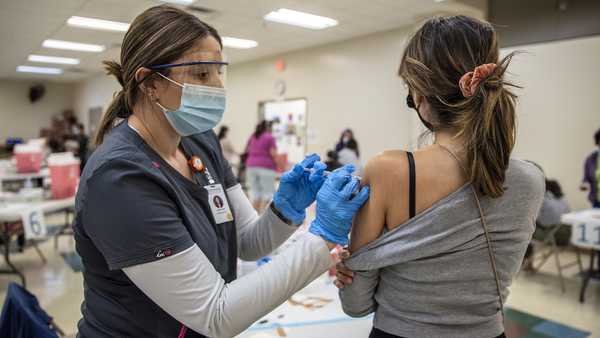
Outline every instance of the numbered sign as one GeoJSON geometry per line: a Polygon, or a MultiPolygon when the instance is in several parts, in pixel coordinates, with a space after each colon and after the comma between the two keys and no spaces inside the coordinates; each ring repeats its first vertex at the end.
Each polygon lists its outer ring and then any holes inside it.
{"type": "Polygon", "coordinates": [[[571,240],[573,244],[577,246],[584,247],[592,248],[596,250],[600,250],[600,220],[589,220],[586,222],[582,221],[574,223],[572,230],[572,235],[571,240]]]}
{"type": "Polygon", "coordinates": [[[24,229],[26,239],[38,239],[47,237],[47,230],[44,217],[44,212],[40,209],[31,209],[26,211],[22,215],[22,221],[24,229]]]}

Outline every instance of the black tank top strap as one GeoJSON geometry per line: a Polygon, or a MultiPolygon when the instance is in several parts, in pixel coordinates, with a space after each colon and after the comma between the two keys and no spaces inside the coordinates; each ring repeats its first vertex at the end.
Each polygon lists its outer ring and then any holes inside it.
{"type": "Polygon", "coordinates": [[[416,214],[416,171],[414,157],[412,152],[407,152],[407,155],[409,167],[409,216],[411,220],[416,214]]]}

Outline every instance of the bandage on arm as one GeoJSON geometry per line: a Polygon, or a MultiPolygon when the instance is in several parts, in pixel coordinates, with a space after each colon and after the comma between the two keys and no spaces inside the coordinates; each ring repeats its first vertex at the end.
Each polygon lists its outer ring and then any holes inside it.
{"type": "Polygon", "coordinates": [[[254,272],[228,284],[221,277],[199,247],[195,245],[176,255],[152,262],[125,268],[123,270],[133,283],[153,301],[174,318],[196,332],[213,338],[226,337],[233,337],[247,328],[254,322],[267,314],[328,269],[331,264],[329,252],[324,240],[308,233],[301,236],[297,242],[278,255],[268,264],[264,265],[254,272]]]}
{"type": "Polygon", "coordinates": [[[286,224],[268,208],[264,212],[260,218],[243,191],[241,185],[238,184],[226,190],[228,197],[235,216],[235,222],[237,231],[238,253],[239,258],[249,261],[257,260],[271,253],[289,238],[297,229],[297,227],[286,224]]]}

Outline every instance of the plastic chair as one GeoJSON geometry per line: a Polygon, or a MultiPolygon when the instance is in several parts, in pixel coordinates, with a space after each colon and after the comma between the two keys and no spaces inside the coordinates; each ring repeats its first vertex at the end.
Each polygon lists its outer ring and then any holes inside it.
{"type": "Polygon", "coordinates": [[[33,337],[40,338],[57,338],[64,335],[64,332],[54,324],[52,319],[39,305],[37,298],[25,289],[17,284],[11,282],[8,287],[7,295],[0,318],[0,337],[23,338],[29,338],[33,337]]]}

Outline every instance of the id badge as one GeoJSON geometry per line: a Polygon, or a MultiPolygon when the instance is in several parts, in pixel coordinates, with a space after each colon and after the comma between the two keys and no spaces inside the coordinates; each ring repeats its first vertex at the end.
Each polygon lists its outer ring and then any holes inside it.
{"type": "Polygon", "coordinates": [[[220,224],[228,222],[233,221],[233,216],[227,200],[226,195],[221,184],[214,184],[203,187],[208,191],[208,203],[209,203],[213,218],[215,220],[216,224],[220,224]]]}

